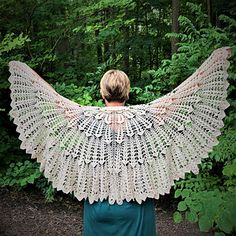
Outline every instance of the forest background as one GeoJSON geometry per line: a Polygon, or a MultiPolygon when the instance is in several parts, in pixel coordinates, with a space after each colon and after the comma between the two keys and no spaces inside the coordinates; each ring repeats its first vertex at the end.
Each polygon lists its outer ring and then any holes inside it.
{"type": "MultiPolygon", "coordinates": [[[[99,82],[103,73],[109,69],[114,68],[124,70],[129,76],[132,88],[128,104],[136,104],[149,102],[165,94],[173,89],[195,71],[214,49],[224,46],[231,46],[235,53],[236,31],[236,1],[207,0],[190,2],[177,0],[168,1],[164,0],[118,0],[92,0],[88,1],[60,0],[1,0],[0,5],[0,139],[0,186],[12,188],[18,191],[30,185],[36,189],[40,189],[48,201],[53,201],[56,192],[39,171],[39,164],[19,148],[20,143],[16,129],[9,114],[10,108],[10,99],[8,63],[12,60],[19,60],[25,62],[47,81],[62,95],[82,105],[103,105],[99,92],[99,82]]],[[[219,138],[219,143],[208,156],[199,166],[201,172],[197,175],[187,174],[185,179],[177,181],[170,194],[178,203],[172,219],[177,223],[184,218],[194,223],[198,223],[200,230],[205,232],[212,230],[217,235],[226,235],[236,232],[236,92],[236,53],[230,59],[228,97],[230,107],[226,110],[225,125],[222,129],[222,134],[219,138]]]]}

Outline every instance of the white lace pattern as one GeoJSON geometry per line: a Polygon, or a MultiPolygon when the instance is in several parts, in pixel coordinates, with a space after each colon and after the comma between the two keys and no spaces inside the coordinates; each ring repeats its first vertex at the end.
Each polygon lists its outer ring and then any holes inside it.
{"type": "Polygon", "coordinates": [[[22,142],[20,147],[30,154],[40,163],[40,169],[57,190],[61,190],[66,193],[73,192],[79,201],[88,197],[90,203],[108,198],[110,204],[122,204],[123,200],[136,200],[139,204],[148,197],[158,199],[160,194],[169,193],[174,181],[184,177],[186,172],[198,173],[198,165],[202,158],[206,158],[213,147],[218,143],[217,138],[223,125],[224,111],[229,105],[226,99],[227,95],[227,69],[229,65],[227,59],[231,53],[230,48],[224,47],[214,51],[208,59],[188,78],[170,93],[148,104],[118,107],[103,107],[81,106],[60,95],[43,79],[24,63],[13,61],[9,63],[11,75],[9,79],[12,99],[10,115],[14,118],[14,122],[17,126],[17,130],[20,134],[19,138],[22,142]]]}

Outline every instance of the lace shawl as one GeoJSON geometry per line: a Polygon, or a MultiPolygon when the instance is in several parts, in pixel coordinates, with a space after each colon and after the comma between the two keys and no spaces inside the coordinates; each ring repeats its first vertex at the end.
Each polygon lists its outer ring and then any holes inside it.
{"type": "Polygon", "coordinates": [[[207,158],[208,154],[218,142],[217,138],[223,125],[224,111],[229,105],[226,99],[227,95],[227,69],[229,65],[227,59],[231,53],[231,48],[226,47],[215,50],[209,57],[194,73],[171,92],[147,104],[117,107],[104,107],[82,106],[60,95],[44,80],[26,64],[13,60],[9,64],[11,75],[9,79],[12,98],[10,115],[13,117],[19,133],[19,138],[22,142],[20,148],[24,150],[40,163],[40,169],[48,180],[52,182],[53,187],[66,193],[73,192],[78,200],[88,199],[90,203],[100,200],[108,199],[110,204],[116,203],[120,204],[124,201],[136,200],[139,204],[148,197],[158,199],[160,194],[169,193],[174,181],[185,177],[186,172],[198,173],[198,165],[203,158],[207,158]]]}

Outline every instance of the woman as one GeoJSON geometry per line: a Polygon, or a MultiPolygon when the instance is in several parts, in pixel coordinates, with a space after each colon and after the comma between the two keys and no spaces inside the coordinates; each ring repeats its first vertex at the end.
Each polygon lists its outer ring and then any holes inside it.
{"type": "MultiPolygon", "coordinates": [[[[129,201],[131,202],[124,201],[122,205],[118,205],[117,203],[111,205],[107,200],[95,202],[91,205],[88,200],[84,201],[84,218],[83,236],[111,236],[109,235],[117,236],[155,236],[156,234],[154,200],[149,198],[144,202],[140,204],[134,201],[129,201]]],[[[110,70],[105,73],[100,82],[100,89],[101,95],[104,100],[107,107],[112,106],[124,106],[126,101],[129,99],[130,83],[128,76],[123,71],[117,70],[110,70]]]]}

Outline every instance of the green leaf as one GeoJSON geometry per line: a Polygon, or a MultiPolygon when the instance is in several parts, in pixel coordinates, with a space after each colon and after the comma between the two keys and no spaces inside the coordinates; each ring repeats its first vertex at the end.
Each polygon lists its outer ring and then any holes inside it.
{"type": "Polygon", "coordinates": [[[21,166],[24,164],[21,162],[17,162],[16,165],[20,167],[21,166]]]}
{"type": "Polygon", "coordinates": [[[200,212],[202,209],[202,204],[200,202],[196,202],[191,206],[191,210],[192,209],[196,212],[200,212]]]}
{"type": "Polygon", "coordinates": [[[26,181],[29,183],[33,184],[34,183],[34,179],[35,178],[31,177],[26,181]]]}
{"type": "Polygon", "coordinates": [[[197,216],[196,212],[192,211],[188,212],[190,211],[186,212],[186,218],[189,222],[194,223],[196,223],[198,220],[198,214],[197,216]]]}
{"type": "Polygon", "coordinates": [[[174,221],[176,224],[181,223],[182,219],[182,216],[180,212],[176,211],[175,213],[174,211],[173,217],[174,221]]]}
{"type": "Polygon", "coordinates": [[[188,208],[187,207],[184,201],[182,201],[178,203],[178,205],[177,209],[180,211],[184,211],[188,208]]]}
{"type": "Polygon", "coordinates": [[[188,197],[190,193],[191,190],[187,189],[184,189],[181,195],[184,197],[188,197]]]}
{"type": "Polygon", "coordinates": [[[40,171],[36,171],[34,175],[35,179],[39,178],[41,176],[41,172],[40,171]]]}
{"type": "Polygon", "coordinates": [[[15,163],[12,163],[9,165],[12,169],[15,165],[15,163]]]}
{"type": "Polygon", "coordinates": [[[185,200],[186,205],[190,207],[192,206],[193,202],[191,197],[187,197],[185,200]]]}
{"type": "Polygon", "coordinates": [[[204,215],[200,217],[199,220],[198,224],[199,224],[200,231],[204,232],[208,232],[211,228],[213,225],[212,219],[211,219],[205,215],[204,215]]]}
{"type": "Polygon", "coordinates": [[[22,187],[27,185],[27,183],[26,179],[22,179],[21,181],[20,179],[20,186],[22,187]]]}
{"type": "Polygon", "coordinates": [[[180,196],[182,191],[179,189],[178,188],[175,192],[175,193],[174,197],[177,198],[180,196]]]}
{"type": "Polygon", "coordinates": [[[221,230],[228,234],[232,232],[233,228],[233,226],[231,222],[231,219],[229,219],[229,213],[228,215],[227,211],[223,211],[220,215],[220,216],[217,222],[218,223],[217,225],[219,228],[221,230]]]}
{"type": "Polygon", "coordinates": [[[9,181],[9,185],[12,186],[16,183],[16,179],[11,179],[13,180],[9,181]]]}
{"type": "Polygon", "coordinates": [[[28,165],[32,163],[28,160],[25,160],[24,165],[28,165]]]}
{"type": "Polygon", "coordinates": [[[236,163],[232,163],[234,164],[229,164],[225,166],[223,170],[223,174],[229,177],[234,176],[236,176],[236,163]]]}

